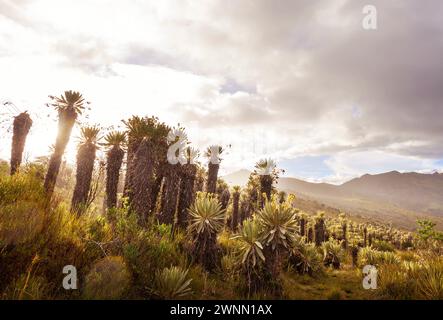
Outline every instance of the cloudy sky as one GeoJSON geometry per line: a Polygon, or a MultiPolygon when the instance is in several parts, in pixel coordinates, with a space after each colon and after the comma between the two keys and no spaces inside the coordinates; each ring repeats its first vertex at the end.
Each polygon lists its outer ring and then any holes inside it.
{"type": "MultiPolygon", "coordinates": [[[[242,168],[250,169],[259,158],[273,157],[288,175],[316,181],[340,182],[365,173],[378,173],[392,170],[425,172],[443,169],[443,23],[443,2],[438,0],[423,1],[411,0],[274,0],[142,1],[76,0],[0,0],[0,101],[13,101],[18,110],[29,110],[35,121],[26,148],[26,156],[30,158],[47,153],[55,138],[54,112],[45,107],[49,94],[59,94],[68,89],[80,90],[91,104],[89,116],[84,122],[118,126],[121,119],[134,115],[155,115],[172,126],[179,122],[186,127],[191,140],[199,149],[212,144],[231,145],[222,163],[223,173],[242,168]],[[377,8],[378,30],[362,29],[363,7],[369,3],[377,8]]],[[[0,157],[9,158],[10,136],[6,131],[16,110],[2,106],[0,157]]],[[[76,137],[70,143],[67,158],[74,159],[76,137]]]]}

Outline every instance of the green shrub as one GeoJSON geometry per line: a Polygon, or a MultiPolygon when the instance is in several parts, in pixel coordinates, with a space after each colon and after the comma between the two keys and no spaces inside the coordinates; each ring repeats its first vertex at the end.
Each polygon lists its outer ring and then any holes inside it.
{"type": "Polygon", "coordinates": [[[35,176],[28,174],[23,173],[19,173],[12,176],[0,177],[0,206],[7,204],[9,205],[24,201],[28,202],[32,202],[40,205],[44,204],[45,198],[44,190],[42,184],[41,180],[35,176]]]}
{"type": "Polygon", "coordinates": [[[395,247],[390,243],[386,241],[380,240],[374,240],[372,243],[372,248],[376,249],[375,250],[387,252],[393,252],[395,251],[395,247]]]}
{"type": "Polygon", "coordinates": [[[382,252],[374,249],[370,247],[364,247],[366,248],[361,248],[358,254],[358,260],[359,266],[363,266],[368,265],[378,266],[384,264],[397,264],[401,261],[394,253],[390,252],[382,252]]]}
{"type": "Polygon", "coordinates": [[[96,262],[86,277],[83,293],[84,298],[89,299],[118,299],[123,297],[123,295],[129,287],[131,279],[130,274],[122,257],[116,256],[111,256],[102,259],[96,262]]]}

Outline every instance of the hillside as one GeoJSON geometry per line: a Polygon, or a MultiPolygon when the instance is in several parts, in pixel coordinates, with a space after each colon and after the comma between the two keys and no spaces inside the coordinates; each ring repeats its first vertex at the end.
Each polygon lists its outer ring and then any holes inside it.
{"type": "MultiPolygon", "coordinates": [[[[416,225],[416,220],[420,218],[429,218],[438,223],[439,228],[443,228],[443,174],[439,173],[429,174],[411,173],[402,173],[394,171],[381,174],[373,175],[367,174],[349,181],[341,185],[335,185],[324,183],[312,183],[294,178],[280,178],[277,187],[281,190],[293,193],[304,199],[317,202],[372,220],[384,222],[390,222],[400,227],[411,229],[416,225]]],[[[245,170],[241,170],[223,177],[228,183],[242,185],[246,183],[249,172],[245,170]]]]}

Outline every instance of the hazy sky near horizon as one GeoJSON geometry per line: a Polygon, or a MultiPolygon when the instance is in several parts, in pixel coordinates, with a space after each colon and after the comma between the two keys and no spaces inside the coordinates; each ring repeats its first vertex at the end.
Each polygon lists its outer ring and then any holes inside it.
{"type": "MultiPolygon", "coordinates": [[[[142,1],[76,0],[0,0],[0,101],[13,101],[19,110],[29,110],[35,121],[25,151],[28,157],[46,154],[55,140],[57,125],[52,119],[56,115],[45,107],[49,94],[57,95],[68,89],[80,90],[91,104],[88,122],[117,126],[121,120],[132,115],[155,115],[172,126],[178,122],[186,127],[191,141],[200,149],[212,144],[231,145],[222,163],[222,174],[242,168],[251,169],[258,158],[273,157],[288,175],[311,180],[338,183],[361,174],[391,171],[420,171],[443,170],[443,23],[443,2],[438,0],[423,1],[409,0],[330,0],[275,0],[142,1]],[[362,28],[362,8],[368,4],[376,5],[378,15],[378,29],[369,31],[362,28]]],[[[1,129],[0,157],[9,158],[11,136],[1,129]]],[[[2,125],[7,127],[15,110],[1,106],[2,125]]],[[[74,159],[77,130],[70,142],[67,158],[74,159]]]]}

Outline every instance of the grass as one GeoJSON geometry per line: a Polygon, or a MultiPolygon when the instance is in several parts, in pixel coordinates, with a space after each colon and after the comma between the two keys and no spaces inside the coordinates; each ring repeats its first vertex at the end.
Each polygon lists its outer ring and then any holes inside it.
{"type": "Polygon", "coordinates": [[[374,299],[374,293],[370,291],[363,289],[362,284],[362,278],[355,270],[346,268],[346,269],[337,270],[329,269],[323,274],[317,277],[311,277],[307,275],[301,275],[291,272],[286,272],[282,275],[284,291],[284,296],[286,299],[301,300],[354,299],[352,300],[370,299],[374,299]]]}

